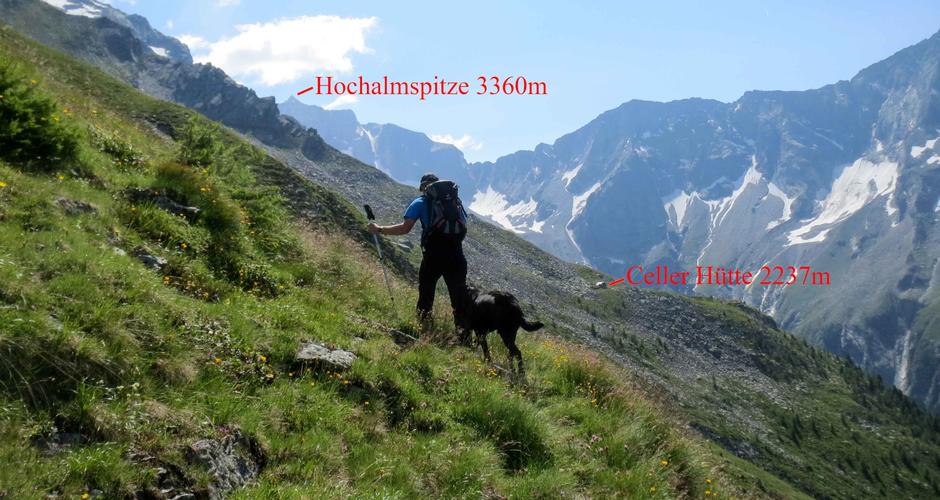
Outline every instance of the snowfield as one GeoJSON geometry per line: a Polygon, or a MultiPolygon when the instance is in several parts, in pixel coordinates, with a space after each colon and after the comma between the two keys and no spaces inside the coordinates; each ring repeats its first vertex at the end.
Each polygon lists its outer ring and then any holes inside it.
{"type": "Polygon", "coordinates": [[[694,192],[691,194],[678,190],[666,197],[662,198],[664,204],[664,208],[669,220],[677,230],[681,229],[685,216],[687,210],[695,199],[698,198],[698,193],[694,192]]]}
{"type": "Polygon", "coordinates": [[[940,137],[931,140],[927,140],[923,146],[913,146],[911,149],[911,156],[916,159],[923,155],[927,151],[934,149],[940,137]]]}
{"type": "MultiPolygon", "coordinates": [[[[787,246],[824,241],[830,228],[824,227],[843,221],[880,196],[886,195],[890,198],[895,189],[898,173],[898,164],[893,162],[874,163],[865,159],[859,159],[849,166],[845,167],[833,183],[832,188],[822,203],[822,209],[818,215],[808,221],[801,227],[787,234],[787,246]]],[[[891,215],[891,207],[886,205],[887,211],[891,215]]]]}
{"type": "MultiPolygon", "coordinates": [[[[532,198],[525,202],[510,204],[505,195],[494,190],[490,184],[485,191],[477,191],[474,195],[469,208],[478,214],[487,217],[504,228],[517,233],[522,233],[528,228],[525,224],[517,225],[510,219],[514,217],[520,218],[535,214],[539,204],[532,198]]],[[[533,224],[532,230],[540,232],[544,220],[541,224],[537,222],[533,224]]]]}

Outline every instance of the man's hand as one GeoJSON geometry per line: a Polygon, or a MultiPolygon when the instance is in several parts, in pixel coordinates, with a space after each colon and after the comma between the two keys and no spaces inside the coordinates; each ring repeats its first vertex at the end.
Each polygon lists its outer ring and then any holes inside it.
{"type": "Polygon", "coordinates": [[[405,219],[402,223],[394,225],[384,226],[379,226],[372,222],[369,223],[368,230],[374,234],[381,234],[391,236],[405,235],[411,230],[415,223],[415,219],[405,219]]]}

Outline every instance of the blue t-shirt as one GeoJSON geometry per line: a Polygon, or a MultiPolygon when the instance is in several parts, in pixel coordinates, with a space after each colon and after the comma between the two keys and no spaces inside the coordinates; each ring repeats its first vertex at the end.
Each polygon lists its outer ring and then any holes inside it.
{"type": "Polygon", "coordinates": [[[426,206],[426,202],[424,196],[421,196],[417,198],[409,205],[404,214],[404,219],[420,220],[422,225],[422,231],[430,225],[429,214],[426,206]]]}

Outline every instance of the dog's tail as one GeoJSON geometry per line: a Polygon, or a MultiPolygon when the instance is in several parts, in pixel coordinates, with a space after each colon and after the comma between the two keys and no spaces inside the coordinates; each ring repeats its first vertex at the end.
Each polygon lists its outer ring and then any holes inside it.
{"type": "Polygon", "coordinates": [[[537,321],[531,322],[523,318],[521,326],[524,330],[530,332],[535,331],[543,327],[545,325],[541,322],[537,321]]]}

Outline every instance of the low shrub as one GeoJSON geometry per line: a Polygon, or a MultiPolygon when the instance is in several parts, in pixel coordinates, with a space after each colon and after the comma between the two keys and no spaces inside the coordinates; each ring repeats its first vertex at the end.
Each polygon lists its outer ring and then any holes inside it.
{"type": "Polygon", "coordinates": [[[0,157],[11,162],[23,165],[32,170],[51,171],[76,158],[78,149],[78,139],[74,128],[66,124],[65,119],[69,112],[66,108],[60,112],[55,101],[39,90],[37,80],[28,77],[11,65],[0,65],[0,157]]]}

